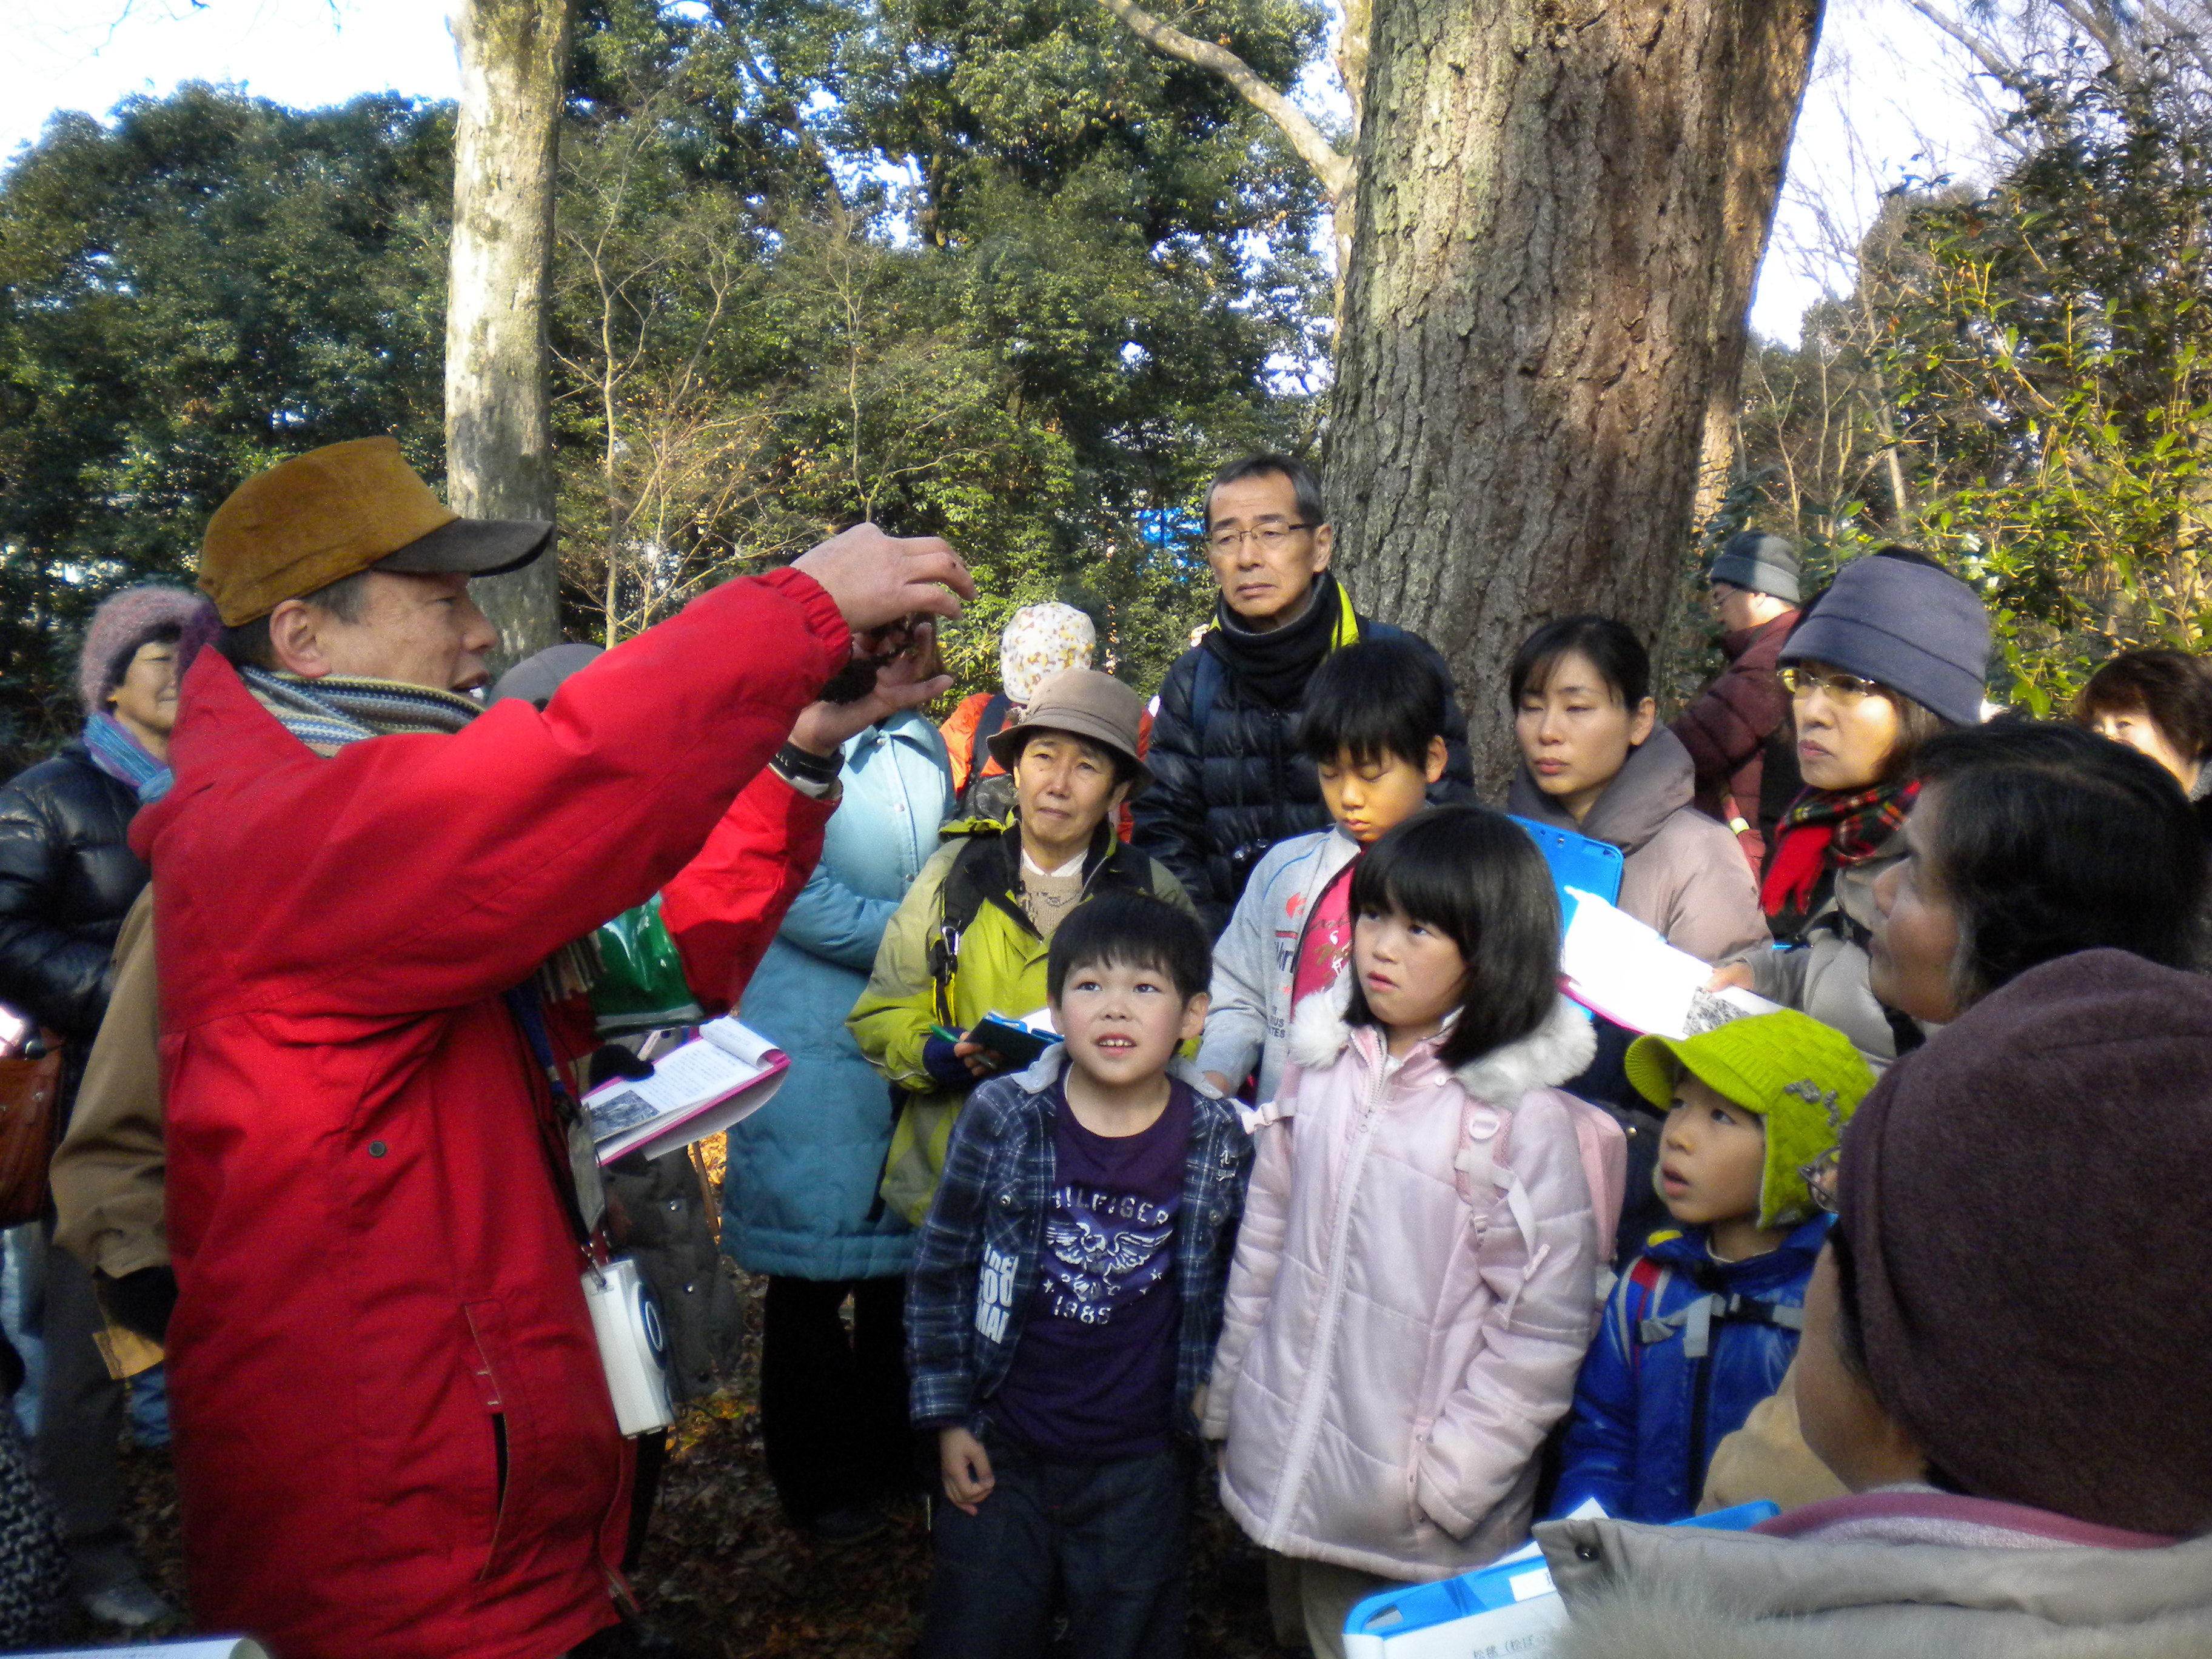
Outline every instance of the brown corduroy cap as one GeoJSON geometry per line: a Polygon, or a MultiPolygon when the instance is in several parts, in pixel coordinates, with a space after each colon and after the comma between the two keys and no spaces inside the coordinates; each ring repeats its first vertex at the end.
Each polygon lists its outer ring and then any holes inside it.
{"type": "Polygon", "coordinates": [[[544,551],[554,527],[547,521],[464,519],[445,506],[406,463],[395,440],[387,436],[350,441],[309,451],[248,478],[215,511],[204,536],[198,585],[215,603],[223,624],[234,627],[267,615],[286,599],[297,599],[370,568],[402,573],[489,574],[520,568],[544,551]]]}
{"type": "Polygon", "coordinates": [[[2106,1526],[2179,1537],[2212,1527],[2212,1300],[2203,1285],[2212,1236],[2212,981],[2106,948],[2040,964],[1990,996],[1893,1069],[1858,1109],[1843,1142],[1839,1224],[1852,1251],[1869,1378],[1875,1396],[1936,1465],[1973,1495],[2029,1505],[2106,1526]]]}
{"type": "Polygon", "coordinates": [[[1042,729],[1064,732],[1114,750],[1126,757],[1134,770],[1129,794],[1133,798],[1151,784],[1152,774],[1138,755],[1144,702],[1132,688],[1111,675],[1087,668],[1063,670],[1038,686],[1018,721],[1004,727],[988,740],[992,756],[1009,772],[1013,772],[1027,736],[1042,729]]]}

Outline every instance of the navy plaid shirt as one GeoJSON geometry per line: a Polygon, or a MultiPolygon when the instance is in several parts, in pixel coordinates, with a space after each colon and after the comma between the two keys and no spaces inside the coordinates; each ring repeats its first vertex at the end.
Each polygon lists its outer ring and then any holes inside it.
{"type": "MultiPolygon", "coordinates": [[[[981,1408],[1004,1380],[1036,1289],[1055,1172],[1054,1097],[1066,1054],[1056,1045],[1022,1073],[994,1078],[975,1089],[956,1121],[936,1197],[918,1235],[908,1279],[907,1306],[911,1417],[917,1427],[976,1426],[981,1408]]],[[[1209,1376],[1254,1149],[1234,1109],[1178,1061],[1173,1073],[1192,1086],[1192,1127],[1175,1243],[1181,1313],[1176,1352],[1176,1430],[1196,1435],[1191,1401],[1209,1376]]]]}

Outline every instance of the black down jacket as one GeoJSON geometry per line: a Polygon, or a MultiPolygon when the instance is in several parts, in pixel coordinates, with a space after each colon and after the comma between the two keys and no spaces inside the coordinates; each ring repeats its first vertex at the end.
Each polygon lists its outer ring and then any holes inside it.
{"type": "Polygon", "coordinates": [[[88,1047],[97,1033],[111,987],[111,952],[125,915],[149,879],[149,869],[128,847],[127,830],[139,804],[133,789],[97,768],[81,744],[72,744],[0,787],[0,1000],[64,1035],[88,1047]]]}
{"type": "MultiPolygon", "coordinates": [[[[1332,822],[1321,797],[1315,766],[1297,753],[1297,721],[1304,704],[1274,707],[1243,685],[1229,657],[1217,653],[1200,676],[1201,662],[1221,637],[1217,631],[1173,664],[1163,684],[1146,758],[1155,781],[1133,804],[1134,844],[1162,862],[1178,878],[1215,937],[1224,928],[1252,869],[1273,844],[1328,825],[1332,822]],[[1202,716],[1195,706],[1202,690],[1211,694],[1202,716]]],[[[1448,761],[1444,779],[1430,791],[1431,801],[1471,799],[1472,774],[1464,718],[1455,696],[1447,707],[1448,761]]],[[[1355,619],[1361,639],[1406,638],[1427,644],[1407,630],[1362,617],[1355,619]]]]}

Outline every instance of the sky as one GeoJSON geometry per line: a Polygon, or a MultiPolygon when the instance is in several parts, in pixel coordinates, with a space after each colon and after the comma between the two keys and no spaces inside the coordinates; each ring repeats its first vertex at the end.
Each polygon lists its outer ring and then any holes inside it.
{"type": "MultiPolygon", "coordinates": [[[[449,0],[0,0],[0,34],[10,46],[0,62],[0,160],[36,137],[52,112],[75,109],[103,115],[131,94],[164,94],[185,79],[234,82],[252,94],[299,107],[335,103],[362,91],[390,89],[436,100],[457,94],[457,67],[446,17],[449,0]]],[[[1903,0],[1830,0],[1820,53],[1798,125],[1784,200],[1752,307],[1753,327],[1766,337],[1794,342],[1803,310],[1825,291],[1848,292],[1850,269],[1834,250],[1849,247],[1878,209],[1881,192],[1910,177],[1976,176],[1984,128],[1957,49],[1903,0]]]]}

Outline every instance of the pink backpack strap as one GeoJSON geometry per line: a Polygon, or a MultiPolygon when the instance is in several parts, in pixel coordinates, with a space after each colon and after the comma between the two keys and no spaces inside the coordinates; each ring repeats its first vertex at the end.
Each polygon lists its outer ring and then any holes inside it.
{"type": "MultiPolygon", "coordinates": [[[[1590,1194],[1602,1254],[1608,1255],[1626,1199],[1626,1138],[1620,1125],[1604,1110],[1571,1095],[1561,1094],[1569,1107],[1580,1158],[1590,1194]]],[[[1456,1187],[1462,1200],[1472,1205],[1487,1204],[1487,1194],[1478,1200],[1478,1186],[1510,1188],[1510,1139],[1513,1113],[1467,1097],[1462,1104],[1461,1148],[1455,1163],[1456,1187]]]]}

